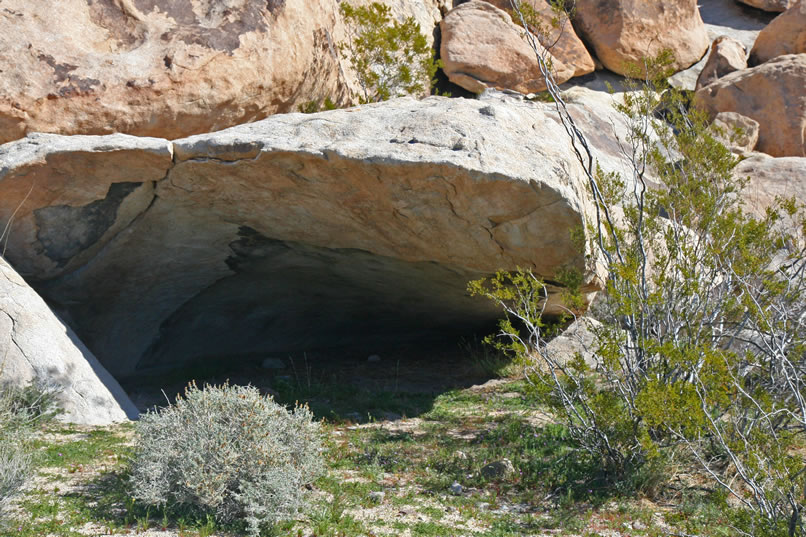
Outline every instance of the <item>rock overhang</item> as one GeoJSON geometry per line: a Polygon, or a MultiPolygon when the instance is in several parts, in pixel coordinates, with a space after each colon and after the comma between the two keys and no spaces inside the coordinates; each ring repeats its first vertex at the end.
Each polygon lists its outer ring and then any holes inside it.
{"type": "Polygon", "coordinates": [[[550,280],[561,267],[583,272],[587,292],[597,290],[600,280],[570,235],[585,224],[590,211],[583,179],[561,127],[541,107],[519,102],[431,98],[421,101],[411,99],[311,115],[291,114],[171,142],[118,135],[93,137],[36,136],[0,147],[4,163],[0,177],[0,217],[4,222],[17,209],[7,255],[46,298],[66,311],[84,340],[112,372],[122,374],[173,359],[181,361],[207,352],[226,353],[229,333],[240,347],[237,355],[298,349],[324,344],[311,335],[318,329],[327,341],[348,330],[351,317],[359,339],[393,321],[396,310],[401,321],[390,333],[466,322],[474,326],[499,314],[481,299],[466,296],[466,281],[501,269],[528,268],[550,280]],[[101,228],[74,230],[90,221],[101,228]],[[335,321],[322,330],[322,317],[335,321]],[[272,299],[286,307],[266,307],[272,299]]]}

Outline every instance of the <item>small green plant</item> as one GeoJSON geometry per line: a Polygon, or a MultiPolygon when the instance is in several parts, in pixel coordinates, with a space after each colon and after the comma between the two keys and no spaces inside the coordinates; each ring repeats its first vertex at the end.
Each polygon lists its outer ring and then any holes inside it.
{"type": "Polygon", "coordinates": [[[18,492],[30,475],[32,470],[32,461],[29,438],[29,430],[14,411],[8,397],[0,393],[0,517],[10,501],[18,492]]]}
{"type": "Polygon", "coordinates": [[[312,526],[313,534],[322,537],[338,537],[346,535],[361,535],[366,533],[364,528],[360,521],[347,512],[348,504],[345,491],[340,489],[333,493],[332,499],[326,502],[318,509],[313,511],[310,517],[312,526]]]}
{"type": "Polygon", "coordinates": [[[295,407],[291,412],[260,393],[256,388],[226,385],[198,388],[192,383],[174,405],[141,416],[137,429],[131,479],[135,498],[147,505],[192,508],[223,524],[245,521],[249,535],[258,535],[262,527],[293,517],[305,506],[305,486],[313,482],[323,471],[320,425],[314,421],[308,407],[295,407]]]}
{"type": "Polygon", "coordinates": [[[480,342],[475,339],[464,339],[459,342],[459,347],[472,365],[475,373],[494,378],[503,377],[510,373],[509,367],[512,363],[508,356],[493,346],[480,342]]]}
{"type": "Polygon", "coordinates": [[[366,6],[355,7],[344,1],[339,7],[348,27],[348,40],[339,44],[339,51],[347,57],[356,73],[362,94],[359,98],[362,103],[377,102],[408,94],[422,94],[427,92],[431,86],[439,64],[414,18],[410,17],[401,22],[392,22],[389,7],[376,2],[366,6]]]}
{"type": "Polygon", "coordinates": [[[298,111],[302,113],[309,114],[324,111],[334,110],[338,108],[338,105],[331,100],[329,96],[322,100],[314,100],[308,101],[298,106],[298,111]]]}

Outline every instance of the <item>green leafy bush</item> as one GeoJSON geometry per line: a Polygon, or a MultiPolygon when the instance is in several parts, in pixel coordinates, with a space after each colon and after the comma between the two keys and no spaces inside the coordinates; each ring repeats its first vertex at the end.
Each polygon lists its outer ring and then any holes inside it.
{"type": "Polygon", "coordinates": [[[439,63],[434,60],[433,53],[414,18],[409,16],[404,22],[391,21],[389,6],[374,2],[368,6],[355,7],[344,1],[339,7],[348,27],[348,40],[339,44],[339,51],[347,57],[355,71],[362,91],[360,100],[364,103],[381,101],[408,94],[421,94],[429,91],[439,63]]]}
{"type": "Polygon", "coordinates": [[[627,176],[605,172],[597,166],[590,145],[565,108],[560,91],[547,74],[547,84],[587,177],[596,212],[587,233],[608,272],[606,293],[596,314],[603,325],[596,330],[593,361],[551,355],[542,318],[546,286],[528,271],[500,274],[495,278],[473,283],[471,289],[498,302],[508,314],[500,330],[508,348],[534,362],[529,378],[564,419],[580,448],[599,459],[616,484],[639,478],[641,488],[657,488],[666,457],[697,465],[745,508],[736,525],[752,535],[802,535],[806,462],[800,453],[806,442],[806,249],[803,208],[799,200],[781,200],[762,215],[748,213],[741,196],[746,180],[733,176],[737,160],[707,128],[707,118],[688,106],[686,95],[667,87],[669,52],[635,69],[638,80],[616,107],[630,127],[627,138],[619,141],[632,172],[627,176]],[[661,185],[650,189],[646,175],[652,170],[661,185]]]}
{"type": "Polygon", "coordinates": [[[226,385],[198,388],[192,383],[174,405],[142,415],[138,423],[131,479],[135,498],[149,505],[168,507],[182,506],[213,514],[219,522],[226,524],[244,520],[251,535],[257,535],[262,527],[295,516],[305,505],[304,488],[318,477],[323,469],[320,427],[306,407],[296,407],[291,412],[260,393],[256,388],[226,385]]]}

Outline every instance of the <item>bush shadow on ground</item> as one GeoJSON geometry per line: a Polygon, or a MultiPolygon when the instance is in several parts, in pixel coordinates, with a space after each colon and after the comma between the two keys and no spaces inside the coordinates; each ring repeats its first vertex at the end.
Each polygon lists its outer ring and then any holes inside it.
{"type": "Polygon", "coordinates": [[[136,377],[121,379],[121,383],[141,411],[164,406],[182,392],[190,381],[196,381],[197,385],[225,383],[254,386],[283,404],[292,405],[298,402],[308,404],[316,418],[338,423],[348,421],[356,423],[416,417],[431,410],[435,398],[448,391],[470,387],[498,377],[511,364],[508,358],[480,343],[478,338],[470,337],[459,341],[452,340],[394,346],[371,354],[351,349],[320,351],[294,355],[286,354],[227,357],[216,357],[171,371],[140,372],[136,377]],[[267,360],[273,367],[262,367],[267,360]]]}

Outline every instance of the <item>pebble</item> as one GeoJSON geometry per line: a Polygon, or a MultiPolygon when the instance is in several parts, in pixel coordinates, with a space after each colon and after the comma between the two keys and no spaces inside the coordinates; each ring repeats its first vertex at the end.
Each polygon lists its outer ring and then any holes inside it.
{"type": "Polygon", "coordinates": [[[381,503],[384,501],[385,497],[385,492],[379,491],[374,491],[369,493],[369,498],[372,502],[377,503],[381,503]]]}
{"type": "Polygon", "coordinates": [[[450,492],[453,494],[457,495],[462,494],[463,490],[463,489],[462,485],[457,482],[454,482],[450,487],[450,492]]]}
{"type": "Polygon", "coordinates": [[[480,472],[483,477],[487,479],[505,478],[513,474],[515,470],[511,461],[505,458],[498,461],[495,461],[488,464],[481,468],[480,472]]]}

